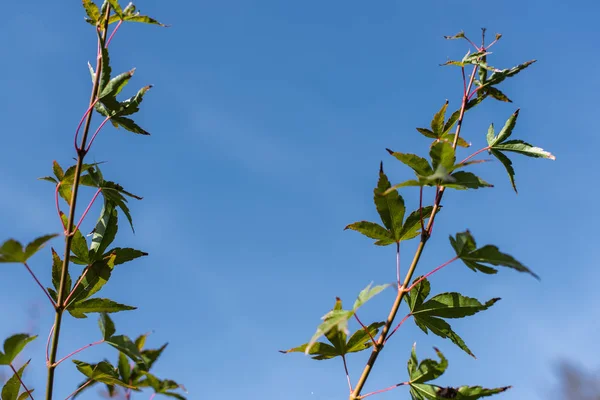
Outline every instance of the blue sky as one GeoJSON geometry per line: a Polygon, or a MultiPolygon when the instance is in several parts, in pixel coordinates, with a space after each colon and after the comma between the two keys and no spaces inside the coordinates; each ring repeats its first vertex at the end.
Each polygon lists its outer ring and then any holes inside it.
{"type": "MultiPolygon", "coordinates": [[[[409,321],[396,336],[377,363],[366,390],[376,390],[406,379],[406,359],[415,340],[420,358],[432,357],[435,345],[447,355],[451,364],[440,385],[514,386],[502,399],[546,399],[555,380],[554,363],[563,358],[574,359],[588,369],[597,369],[598,308],[597,225],[600,221],[593,205],[598,192],[592,173],[599,141],[595,122],[600,81],[597,73],[598,2],[503,1],[482,6],[470,1],[365,1],[235,2],[139,1],[138,8],[173,27],[166,29],[132,24],[123,26],[110,46],[113,72],[138,67],[125,95],[148,83],[154,84],[135,120],[153,134],[144,138],[107,126],[95,144],[89,160],[107,161],[103,173],[145,199],[131,204],[136,235],[123,224],[116,245],[136,247],[151,253],[147,258],[119,267],[102,295],[140,309],[113,316],[119,332],[133,336],[152,330],[150,346],[171,343],[156,367],[156,373],[185,383],[191,398],[260,398],[266,400],[334,400],[346,398],[347,388],[340,360],[313,361],[299,354],[283,355],[276,352],[306,342],[337,295],[349,306],[364,285],[394,281],[394,249],[374,247],[368,239],[342,228],[353,221],[377,218],[371,199],[380,160],[394,183],[409,178],[412,174],[386,153],[384,148],[426,154],[428,142],[414,128],[426,125],[447,98],[453,110],[459,106],[462,85],[459,69],[438,66],[447,59],[463,57],[468,44],[441,38],[461,30],[478,39],[481,26],[504,34],[489,63],[504,69],[535,57],[539,63],[500,86],[515,103],[488,102],[469,114],[462,131],[474,150],[481,148],[490,122],[499,127],[516,108],[522,109],[514,136],[554,152],[557,162],[514,157],[519,195],[513,194],[503,168],[496,162],[477,167],[477,174],[497,185],[494,189],[448,193],[418,272],[425,273],[453,256],[447,237],[469,227],[480,244],[494,243],[541,275],[541,282],[507,269],[495,276],[475,274],[457,262],[432,277],[432,292],[459,291],[482,300],[503,297],[491,310],[451,324],[479,358],[474,360],[447,341],[422,333],[409,321]]],[[[6,3],[1,33],[4,62],[0,66],[3,154],[1,158],[0,237],[28,241],[41,234],[59,231],[51,184],[35,179],[50,174],[52,159],[66,165],[73,161],[72,135],[89,98],[90,82],[86,62],[95,60],[95,36],[78,2],[35,1],[6,3]]],[[[41,393],[45,380],[43,351],[52,316],[44,297],[21,266],[4,264],[0,270],[0,337],[30,329],[41,335],[26,355],[34,358],[26,380],[41,393]],[[32,327],[30,309],[40,313],[32,327]]],[[[64,354],[99,338],[95,318],[65,322],[59,353],[64,354]]],[[[375,299],[360,314],[363,321],[384,320],[394,295],[391,290],[375,299]]],[[[72,366],[59,368],[56,398],[65,398],[81,379],[72,366]]],[[[30,262],[41,279],[50,284],[48,248],[30,262]]],[[[88,361],[117,357],[111,348],[94,348],[78,355],[88,361]]],[[[369,354],[365,352],[350,358],[350,372],[355,382],[369,354]]],[[[416,209],[417,191],[402,191],[409,208],[416,209]]],[[[409,243],[401,250],[405,270],[416,243],[409,243]]],[[[405,388],[373,398],[409,398],[405,388]]],[[[88,222],[90,230],[99,210],[94,208],[88,222]]],[[[99,398],[94,389],[80,398],[99,398]]],[[[62,249],[60,239],[51,244],[62,249]]]]}

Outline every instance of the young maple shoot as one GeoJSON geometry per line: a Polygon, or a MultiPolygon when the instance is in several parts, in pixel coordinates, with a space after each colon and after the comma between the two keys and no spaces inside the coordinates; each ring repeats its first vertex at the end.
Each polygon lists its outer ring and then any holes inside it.
{"type": "Polygon", "coordinates": [[[417,128],[418,132],[432,141],[429,147],[429,160],[416,154],[404,153],[386,149],[389,154],[413,171],[416,178],[392,185],[380,163],[379,178],[374,191],[374,202],[382,224],[366,221],[355,222],[346,227],[374,240],[377,246],[396,245],[397,295],[386,320],[363,324],[356,315],[356,308],[391,285],[369,286],[362,291],[352,310],[343,310],[340,298],[336,302],[334,308],[323,317],[323,321],[309,342],[282,353],[303,352],[318,361],[341,357],[349,388],[349,400],[358,400],[401,387],[408,387],[412,400],[463,399],[473,400],[505,392],[510,386],[488,389],[477,386],[443,387],[430,383],[442,375],[449,363],[439,350],[435,349],[440,361],[428,359],[418,362],[414,345],[408,363],[408,379],[386,388],[363,394],[363,389],[384,346],[394,333],[411,317],[424,334],[429,332],[449,340],[468,354],[475,357],[471,350],[446,320],[467,317],[488,309],[501,299],[493,298],[484,302],[457,292],[441,293],[430,297],[431,286],[430,279],[435,272],[460,259],[469,269],[487,274],[496,274],[498,266],[529,274],[539,279],[537,275],[510,255],[502,252],[494,245],[478,247],[470,230],[460,232],[450,238],[450,243],[457,256],[418,278],[413,277],[426,244],[432,234],[435,219],[442,206],[443,195],[447,189],[464,190],[494,187],[474,173],[463,169],[488,161],[475,158],[485,152],[494,156],[506,168],[512,188],[516,191],[515,172],[508,154],[515,153],[536,158],[555,159],[554,155],[522,140],[511,139],[519,114],[519,109],[510,116],[501,130],[496,134],[492,123],[487,133],[487,146],[468,155],[464,160],[457,162],[457,148],[469,149],[472,144],[460,136],[466,113],[488,98],[504,102],[513,102],[497,86],[506,79],[514,76],[533,64],[535,59],[508,69],[499,69],[488,64],[489,50],[502,37],[498,33],[492,43],[485,45],[485,29],[482,29],[482,45],[477,45],[462,32],[445,39],[464,39],[474,48],[474,52],[469,51],[460,61],[451,60],[441,65],[460,67],[463,79],[462,105],[447,117],[448,101],[434,114],[429,128],[417,128]],[[348,373],[347,355],[370,349],[370,355],[361,375],[354,386],[348,373]],[[402,280],[400,274],[400,242],[419,239],[414,257],[402,280]],[[419,187],[419,208],[405,218],[406,210],[404,199],[398,190],[407,187],[419,187]],[[428,187],[436,188],[432,205],[423,205],[424,190],[428,187]],[[407,315],[393,328],[395,318],[403,301],[409,309],[407,315]],[[348,340],[349,321],[354,317],[360,326],[348,340]],[[324,335],[330,343],[316,341],[324,335]]]}
{"type": "MultiPolygon", "coordinates": [[[[121,390],[126,399],[131,399],[133,393],[148,389],[153,391],[152,397],[159,395],[185,400],[180,391],[185,387],[170,379],[162,379],[149,372],[167,345],[154,349],[145,349],[146,335],[141,335],[134,341],[124,335],[117,335],[114,323],[108,314],[137,309],[111,299],[95,296],[107,283],[117,266],[148,255],[140,250],[112,246],[118,231],[118,218],[124,216],[133,231],[133,222],[127,199],[143,199],[126,190],[118,183],[105,179],[100,169],[100,163],[85,163],[84,159],[104,126],[109,122],[115,127],[141,135],[150,135],[130,117],[140,110],[140,104],[152,85],[144,86],[128,99],[121,100],[117,98],[135,74],[133,69],[117,75],[112,74],[108,46],[123,23],[134,22],[164,26],[156,20],[140,13],[132,2],[123,9],[117,0],[106,0],[99,6],[91,0],[82,0],[87,22],[95,28],[98,44],[96,67],[89,66],[92,83],[91,100],[74,134],[74,145],[77,157],[75,164],[64,169],[57,161],[53,162],[52,175],[40,179],[54,183],[56,210],[65,239],[65,249],[61,256],[54,248],[50,248],[52,287],[44,287],[28,264],[28,260],[58,235],[52,234],[41,236],[24,246],[17,240],[9,239],[0,246],[0,263],[14,263],[23,264],[50,301],[55,314],[55,321],[50,330],[46,352],[46,363],[48,374],[45,399],[53,399],[55,369],[73,356],[92,346],[107,344],[119,352],[116,366],[105,360],[93,364],[73,359],[76,369],[86,378],[68,398],[76,398],[84,390],[101,383],[112,398],[121,390]],[[92,314],[99,314],[100,339],[70,353],[59,359],[57,355],[62,321],[65,311],[74,318],[83,319],[92,314]],[[82,234],[80,227],[94,203],[101,196],[103,201],[100,215],[91,235],[91,242],[82,234]],[[76,219],[76,205],[81,187],[92,187],[95,192],[85,210],[76,219]],[[104,118],[92,135],[90,128],[93,111],[104,118]],[[69,270],[71,266],[79,270],[77,279],[72,278],[69,270]]],[[[18,357],[28,343],[37,337],[22,333],[13,335],[6,339],[0,355],[0,366],[8,366],[14,373],[1,390],[2,400],[22,400],[33,397],[33,389],[26,386],[22,378],[30,360],[15,368],[18,357]]]]}

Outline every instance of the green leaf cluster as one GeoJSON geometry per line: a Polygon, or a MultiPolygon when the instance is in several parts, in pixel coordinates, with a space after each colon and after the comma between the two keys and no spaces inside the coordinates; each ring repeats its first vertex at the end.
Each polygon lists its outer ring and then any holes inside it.
{"type": "MultiPolygon", "coordinates": [[[[445,117],[447,109],[449,103],[446,101],[439,111],[435,114],[430,124],[431,129],[423,128],[416,128],[418,132],[427,137],[435,140],[432,145],[440,141],[445,141],[451,143],[453,143],[455,139],[455,134],[451,133],[452,129],[458,120],[460,115],[460,110],[454,111],[446,122],[445,117]]],[[[464,147],[470,147],[470,143],[459,137],[457,141],[457,146],[464,147]]]]}
{"type": "Polygon", "coordinates": [[[24,400],[29,398],[31,393],[35,390],[29,388],[29,391],[25,391],[21,392],[21,382],[25,368],[28,366],[31,360],[29,360],[21,366],[6,382],[3,387],[1,392],[1,396],[2,400],[24,400]]]}
{"type": "Polygon", "coordinates": [[[447,399],[470,400],[476,400],[485,397],[504,392],[510,388],[510,386],[491,389],[487,389],[480,386],[442,387],[429,382],[441,377],[448,367],[448,361],[438,349],[434,348],[440,360],[426,359],[419,362],[416,353],[416,347],[414,344],[407,365],[409,380],[410,392],[412,400],[442,400],[447,399]]]}
{"type": "Polygon", "coordinates": [[[438,141],[431,146],[430,153],[431,163],[425,159],[415,154],[397,152],[387,149],[388,152],[398,160],[412,169],[416,176],[417,180],[409,180],[391,187],[386,192],[398,189],[402,187],[414,186],[418,187],[427,186],[443,186],[449,188],[461,190],[474,189],[493,186],[470,172],[460,171],[458,170],[476,162],[468,163],[456,163],[456,157],[455,150],[450,142],[445,141],[438,141]]]}
{"type": "Polygon", "coordinates": [[[422,279],[406,296],[406,301],[417,326],[427,334],[430,331],[440,337],[449,339],[469,355],[475,357],[463,340],[451,327],[444,319],[462,318],[473,315],[487,309],[497,302],[500,298],[494,298],[483,304],[474,298],[467,297],[457,292],[443,293],[439,294],[427,299],[430,293],[430,282],[426,279],[422,279]]]}
{"type": "Polygon", "coordinates": [[[111,364],[107,359],[96,364],[92,364],[77,360],[73,360],[78,370],[86,377],[85,381],[78,386],[82,389],[78,394],[98,383],[105,385],[109,395],[114,396],[118,387],[132,390],[138,392],[145,388],[151,388],[155,393],[183,400],[187,398],[173,390],[180,389],[186,390],[183,386],[170,379],[159,379],[149,371],[167,346],[167,343],[157,349],[144,349],[148,334],[141,335],[134,341],[124,335],[115,335],[116,330],[113,322],[106,313],[101,313],[99,320],[99,326],[104,341],[119,351],[117,366],[111,364]]]}
{"type": "Polygon", "coordinates": [[[162,26],[165,27],[167,26],[148,16],[140,14],[135,5],[131,2],[124,8],[121,7],[118,0],[108,0],[104,1],[100,9],[93,0],[82,0],[83,7],[87,15],[85,19],[89,24],[94,25],[98,27],[102,27],[106,21],[105,19],[106,13],[106,7],[110,4],[113,13],[109,17],[108,24],[112,24],[119,21],[126,22],[136,22],[162,26]]]}
{"type": "Polygon", "coordinates": [[[397,190],[390,190],[391,186],[390,182],[383,170],[383,162],[380,166],[378,183],[374,190],[374,202],[383,226],[374,222],[364,221],[354,222],[344,228],[354,230],[372,239],[376,240],[375,244],[381,246],[385,246],[414,238],[420,235],[421,218],[426,219],[431,217],[433,207],[429,206],[412,212],[406,219],[404,219],[406,208],[402,197],[397,190]]]}
{"type": "Polygon", "coordinates": [[[468,229],[465,232],[457,233],[455,237],[450,236],[450,242],[457,255],[465,264],[469,268],[474,271],[479,271],[488,274],[496,274],[497,270],[485,264],[497,266],[502,266],[530,274],[537,279],[540,277],[511,256],[507,254],[500,252],[497,246],[492,245],[488,245],[478,248],[474,238],[468,229]]]}
{"type": "MultiPolygon", "coordinates": [[[[324,360],[339,357],[345,357],[346,354],[358,352],[368,349],[372,346],[371,337],[375,337],[384,323],[382,322],[375,322],[366,327],[368,329],[361,328],[352,334],[349,339],[347,333],[336,324],[330,330],[325,333],[325,337],[328,339],[329,343],[315,342],[313,344],[307,343],[301,345],[285,351],[279,351],[282,353],[301,352],[306,353],[308,348],[308,353],[314,360],[324,360]]],[[[343,312],[341,299],[337,298],[332,312],[343,312]]]]}
{"type": "Polygon", "coordinates": [[[57,234],[49,234],[37,238],[25,246],[22,245],[19,241],[12,239],[5,241],[0,247],[0,263],[24,263],[42,248],[50,240],[58,236],[57,234]]]}

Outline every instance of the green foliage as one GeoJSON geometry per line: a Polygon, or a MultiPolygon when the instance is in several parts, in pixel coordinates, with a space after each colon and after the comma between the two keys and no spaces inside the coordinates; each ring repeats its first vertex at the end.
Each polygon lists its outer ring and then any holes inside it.
{"type": "MultiPolygon", "coordinates": [[[[360,221],[349,225],[344,228],[354,230],[368,237],[376,240],[375,245],[385,246],[390,244],[397,243],[417,237],[420,233],[420,224],[421,214],[424,220],[430,217],[433,209],[432,207],[427,207],[414,211],[404,220],[405,210],[404,200],[396,190],[390,190],[391,185],[383,170],[383,163],[380,164],[379,179],[377,186],[374,190],[374,203],[384,226],[372,222],[364,221],[360,221]]],[[[419,160],[414,162],[418,164],[419,160]]]]}
{"type": "Polygon", "coordinates": [[[34,391],[33,390],[21,392],[21,382],[20,378],[23,378],[23,373],[25,369],[29,364],[31,360],[29,360],[24,364],[8,379],[3,387],[1,392],[1,396],[2,400],[20,400],[28,398],[30,393],[34,391]]]}
{"type": "Polygon", "coordinates": [[[3,351],[4,352],[0,351],[0,365],[11,365],[12,363],[28,343],[29,343],[37,338],[37,336],[32,336],[28,334],[22,334],[16,334],[11,336],[4,341],[3,351]]]}
{"type": "Polygon", "coordinates": [[[24,246],[19,242],[13,239],[10,239],[4,242],[0,247],[0,263],[24,263],[37,252],[50,240],[58,236],[57,234],[51,234],[49,235],[41,236],[29,243],[28,245],[24,246]]]}
{"type": "Polygon", "coordinates": [[[443,375],[448,366],[448,361],[438,349],[434,348],[440,360],[439,362],[431,359],[426,359],[419,362],[415,350],[416,346],[414,344],[408,362],[408,368],[410,392],[412,400],[441,400],[451,398],[465,400],[474,400],[504,392],[511,387],[503,387],[491,389],[486,389],[479,386],[462,386],[457,388],[447,387],[442,387],[429,383],[443,375]]]}
{"type": "Polygon", "coordinates": [[[488,161],[474,158],[485,151],[496,157],[506,168],[513,187],[517,191],[514,181],[515,171],[506,153],[513,152],[536,158],[556,159],[551,153],[520,140],[509,139],[515,127],[519,110],[510,117],[500,132],[496,135],[492,124],[488,132],[486,146],[457,163],[457,151],[470,146],[461,131],[465,114],[489,97],[502,102],[513,102],[510,98],[496,86],[508,78],[516,75],[533,64],[535,59],[507,69],[501,69],[489,64],[488,58],[492,53],[487,50],[503,36],[497,33],[494,42],[486,46],[484,29],[482,45],[477,47],[462,31],[445,39],[463,39],[477,50],[468,52],[461,60],[450,60],[443,64],[461,67],[463,74],[463,89],[461,106],[447,117],[448,101],[433,115],[428,128],[417,128],[418,132],[431,140],[428,159],[420,155],[386,149],[390,155],[413,171],[416,178],[392,185],[380,164],[379,179],[374,191],[374,201],[381,223],[360,220],[345,227],[375,240],[377,246],[396,244],[397,295],[386,320],[362,327],[348,340],[348,321],[367,300],[385,288],[368,286],[359,296],[352,310],[344,310],[339,299],[333,309],[322,317],[323,321],[309,342],[282,353],[303,352],[318,361],[342,356],[350,390],[350,400],[355,400],[402,386],[409,386],[412,400],[463,399],[473,400],[505,392],[509,387],[486,389],[480,386],[443,387],[430,383],[442,375],[448,367],[448,361],[440,351],[435,349],[440,361],[428,359],[418,362],[414,346],[408,363],[409,381],[362,396],[363,388],[380,353],[389,346],[388,341],[410,316],[420,329],[448,339],[468,354],[474,357],[472,352],[446,320],[470,317],[491,307],[500,298],[493,298],[483,303],[458,292],[448,292],[430,296],[431,286],[427,278],[457,259],[462,260],[468,268],[488,274],[497,274],[496,266],[502,266],[539,277],[514,258],[490,244],[479,248],[468,230],[449,237],[457,256],[419,278],[412,280],[426,245],[430,237],[438,211],[442,208],[441,200],[447,189],[467,190],[494,186],[464,168],[488,161]],[[356,386],[352,386],[346,365],[346,358],[352,341],[358,344],[357,351],[372,348],[371,354],[356,386]],[[400,277],[400,250],[402,242],[420,236],[420,242],[404,279],[400,277]],[[407,187],[419,187],[419,210],[414,211],[405,220],[406,202],[398,190],[407,187]],[[394,329],[393,324],[403,299],[411,311],[394,329]],[[427,187],[435,187],[433,205],[422,206],[427,187]],[[316,341],[324,334],[330,343],[316,341]],[[377,341],[373,337],[381,331],[377,341]],[[467,68],[472,72],[467,79],[467,68]]]}

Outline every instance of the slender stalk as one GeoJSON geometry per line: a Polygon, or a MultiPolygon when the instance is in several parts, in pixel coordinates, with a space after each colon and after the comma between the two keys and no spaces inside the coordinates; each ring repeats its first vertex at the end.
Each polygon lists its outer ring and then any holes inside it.
{"type": "Polygon", "coordinates": [[[413,315],[409,313],[409,314],[406,315],[401,321],[387,337],[385,341],[386,344],[387,342],[392,336],[403,324],[407,320],[413,315]]]}
{"type": "Polygon", "coordinates": [[[82,215],[78,223],[72,233],[74,233],[79,229],[81,224],[85,218],[98,196],[101,192],[103,190],[99,189],[98,188],[95,194],[82,215]]]}
{"type": "Polygon", "coordinates": [[[354,315],[354,316],[357,321],[361,326],[366,333],[367,333],[370,338],[374,347],[376,344],[375,338],[374,338],[368,328],[363,324],[355,312],[354,315]]]}
{"type": "Polygon", "coordinates": [[[91,379],[87,381],[87,382],[77,389],[66,398],[65,400],[71,399],[73,397],[87,386],[93,382],[93,380],[91,379]]]}
{"type": "Polygon", "coordinates": [[[360,399],[363,399],[370,396],[382,393],[387,392],[401,386],[406,385],[409,383],[407,382],[402,382],[384,389],[378,390],[361,396],[360,399]]]}
{"type": "Polygon", "coordinates": [[[103,339],[89,344],[78,349],[72,352],[55,363],[54,366],[57,366],[64,361],[76,354],[90,347],[92,347],[103,343],[106,341],[103,339]]]}
{"type": "MultiPolygon", "coordinates": [[[[388,333],[391,327],[406,292],[403,290],[399,290],[391,309],[385,324],[382,329],[381,333],[372,351],[368,361],[353,391],[349,396],[349,400],[357,400],[361,398],[361,392],[366,382],[384,344],[388,333]]],[[[425,232],[422,233],[420,241],[411,264],[404,280],[403,287],[408,287],[423,251],[426,243],[430,237],[434,221],[446,187],[441,186],[439,190],[434,203],[432,212],[427,225],[425,232]]],[[[477,66],[475,66],[471,74],[467,90],[463,93],[462,104],[457,124],[453,146],[455,150],[460,133],[468,99],[467,93],[471,90],[477,70],[477,66]]]]}
{"type": "Polygon", "coordinates": [[[490,149],[490,146],[487,146],[475,152],[460,162],[459,164],[463,164],[472,158],[481,153],[490,149]]]}
{"type": "Polygon", "coordinates": [[[19,375],[18,372],[10,362],[10,367],[14,373],[17,377],[21,385],[27,393],[31,399],[31,400],[35,400],[34,399],[32,395],[31,392],[26,386],[19,375]]]}
{"type": "Polygon", "coordinates": [[[31,275],[38,285],[43,291],[52,304],[53,308],[57,306],[56,305],[54,301],[48,292],[44,287],[31,269],[25,261],[23,264],[31,275]]]}
{"type": "MultiPolygon", "coordinates": [[[[80,146],[76,145],[78,157],[76,165],[68,220],[66,229],[64,258],[59,286],[54,327],[54,332],[52,340],[48,365],[48,370],[46,390],[46,400],[52,400],[56,362],[62,317],[65,306],[64,302],[65,298],[65,290],[68,272],[75,216],[76,204],[84,158],[86,154],[85,147],[90,127],[92,115],[91,109],[97,100],[102,64],[102,52],[98,51],[96,72],[90,100],[80,146]]],[[[107,7],[103,32],[103,41],[106,40],[108,24],[111,8],[109,4],[107,7]]]]}
{"type": "Polygon", "coordinates": [[[347,380],[347,382],[349,387],[349,391],[351,394],[353,390],[351,380],[350,378],[346,360],[345,355],[342,355],[342,357],[345,373],[347,380]]]}
{"type": "Polygon", "coordinates": [[[401,282],[400,273],[400,242],[397,242],[396,254],[396,266],[397,284],[398,290],[401,290],[401,285],[400,280],[401,282]]]}

